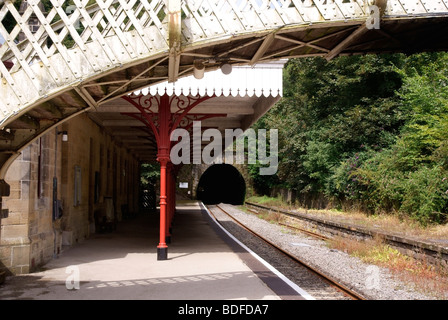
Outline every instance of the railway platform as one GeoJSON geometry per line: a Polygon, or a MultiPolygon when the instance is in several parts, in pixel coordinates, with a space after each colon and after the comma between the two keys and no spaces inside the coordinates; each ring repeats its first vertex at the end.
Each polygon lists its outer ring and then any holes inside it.
{"type": "Polygon", "coordinates": [[[304,299],[266,266],[224,234],[208,215],[202,205],[194,201],[177,202],[172,235],[172,241],[169,245],[167,260],[158,261],[156,246],[158,242],[158,213],[141,214],[134,218],[120,222],[114,232],[99,234],[92,234],[91,237],[65,250],[47,264],[38,272],[18,276],[8,277],[0,291],[0,300],[34,299],[39,300],[201,300],[297,300],[304,299]]]}

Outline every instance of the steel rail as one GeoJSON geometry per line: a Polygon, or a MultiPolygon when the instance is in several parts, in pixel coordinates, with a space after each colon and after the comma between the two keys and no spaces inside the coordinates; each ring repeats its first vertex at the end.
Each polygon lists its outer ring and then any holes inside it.
{"type": "Polygon", "coordinates": [[[334,230],[339,234],[344,236],[357,235],[366,238],[372,238],[379,237],[391,246],[399,250],[406,250],[407,254],[412,256],[414,252],[414,257],[421,260],[422,256],[429,260],[425,261],[433,262],[437,264],[441,262],[447,265],[448,261],[448,247],[441,246],[433,243],[405,237],[401,235],[384,232],[346,223],[338,222],[316,217],[308,216],[302,213],[294,213],[278,208],[274,208],[246,201],[245,204],[250,206],[268,211],[274,211],[284,215],[295,219],[309,222],[315,225],[321,226],[329,230],[334,230]]]}
{"type": "MultiPolygon", "coordinates": [[[[222,208],[217,205],[215,206],[236,222],[240,226],[252,234],[268,244],[282,253],[286,256],[307,269],[318,276],[330,285],[336,288],[349,297],[354,300],[368,300],[363,295],[351,289],[329,276],[323,273],[302,260],[294,255],[283,249],[269,240],[264,237],[253,230],[249,228],[222,208]]],[[[207,206],[207,207],[211,213],[211,209],[207,206]]],[[[216,221],[218,221],[215,216],[214,216],[216,221]]]]}
{"type": "MultiPolygon", "coordinates": [[[[279,225],[301,232],[318,239],[320,240],[324,240],[325,241],[330,239],[330,238],[320,234],[295,226],[280,222],[277,222],[279,225]]],[[[258,214],[259,212],[249,208],[245,208],[249,211],[253,213],[258,214]]],[[[267,211],[267,209],[263,209],[263,210],[267,211]]]]}

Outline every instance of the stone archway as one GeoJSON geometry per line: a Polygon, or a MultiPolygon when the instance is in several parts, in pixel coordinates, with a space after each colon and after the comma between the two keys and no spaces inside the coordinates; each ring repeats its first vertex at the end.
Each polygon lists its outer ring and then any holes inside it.
{"type": "Polygon", "coordinates": [[[236,205],[243,204],[244,202],[246,191],[246,184],[244,179],[240,172],[234,167],[228,164],[215,164],[207,169],[200,178],[197,189],[197,198],[207,204],[227,203],[236,205]]]}

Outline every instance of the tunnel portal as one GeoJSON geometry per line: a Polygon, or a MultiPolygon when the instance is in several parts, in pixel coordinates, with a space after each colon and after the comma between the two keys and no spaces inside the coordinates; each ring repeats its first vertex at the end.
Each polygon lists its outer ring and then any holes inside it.
{"type": "Polygon", "coordinates": [[[246,184],[242,175],[236,168],[228,164],[214,164],[204,172],[199,181],[197,189],[197,199],[202,201],[205,204],[211,204],[226,203],[236,205],[244,204],[246,189],[246,184]]]}

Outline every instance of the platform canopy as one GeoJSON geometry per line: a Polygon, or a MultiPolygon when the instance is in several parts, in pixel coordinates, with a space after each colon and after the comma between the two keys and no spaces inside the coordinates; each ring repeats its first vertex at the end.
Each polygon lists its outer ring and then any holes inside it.
{"type": "MultiPolygon", "coordinates": [[[[252,66],[234,66],[229,74],[225,74],[219,69],[205,73],[201,79],[197,79],[193,76],[184,77],[173,83],[163,82],[134,92],[129,95],[145,104],[151,103],[164,95],[172,97],[178,97],[178,102],[171,104],[171,113],[181,112],[182,101],[202,97],[210,97],[189,111],[188,116],[190,120],[200,120],[202,129],[215,128],[224,133],[224,129],[233,129],[240,128],[244,130],[248,128],[272,107],[282,97],[282,72],[285,60],[273,62],[260,64],[252,66]]],[[[132,103],[120,97],[100,106],[95,110],[88,113],[91,119],[102,127],[141,161],[156,161],[157,144],[153,133],[137,118],[140,112],[132,103]]],[[[157,102],[152,104],[151,111],[157,114],[158,110],[157,102]]]]}

